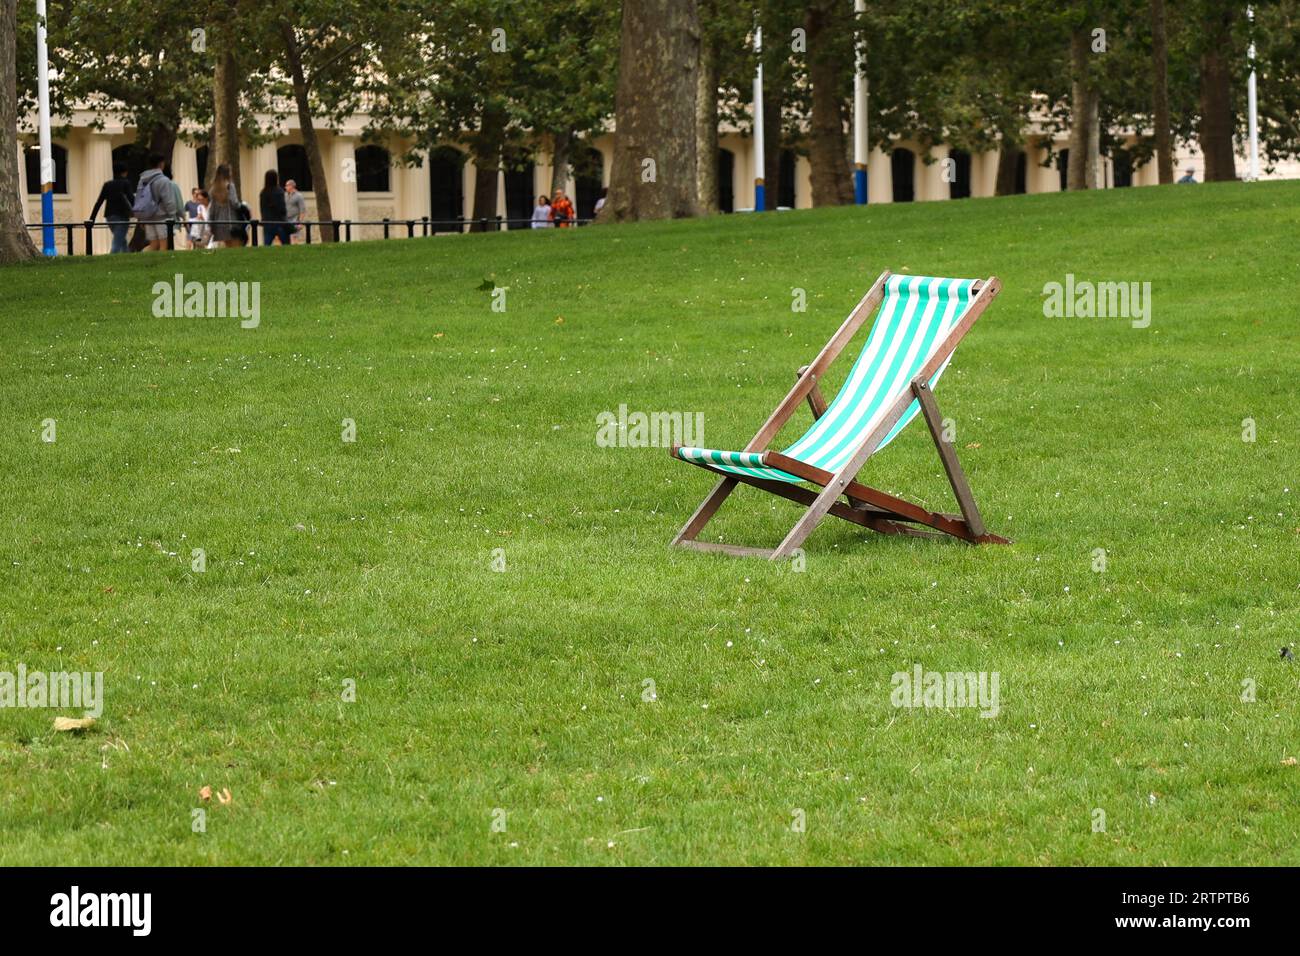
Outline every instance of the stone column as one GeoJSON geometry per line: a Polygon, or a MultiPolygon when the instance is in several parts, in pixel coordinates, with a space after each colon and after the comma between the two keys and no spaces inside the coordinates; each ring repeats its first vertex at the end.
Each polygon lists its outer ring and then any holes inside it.
{"type": "Polygon", "coordinates": [[[892,202],[892,170],[890,157],[878,147],[874,147],[869,154],[868,165],[868,203],[887,203],[892,202]]]}
{"type": "Polygon", "coordinates": [[[242,197],[249,205],[255,218],[260,218],[260,211],[256,200],[263,186],[265,174],[269,170],[277,168],[276,142],[270,141],[256,147],[249,152],[249,162],[244,163],[242,170],[246,195],[242,197]]]}
{"type": "Polygon", "coordinates": [[[999,151],[993,150],[977,154],[972,156],[972,172],[971,177],[972,197],[989,197],[994,195],[996,191],[997,170],[1000,156],[999,151]]]}
{"type": "Polygon", "coordinates": [[[397,208],[402,219],[417,219],[430,214],[431,205],[429,159],[428,151],[420,151],[421,166],[402,167],[397,177],[400,193],[397,208]]]}
{"type": "MultiPolygon", "coordinates": [[[[112,178],[112,140],[110,135],[92,131],[87,137],[82,150],[81,172],[78,178],[78,190],[80,201],[73,207],[79,219],[88,218],[104,182],[112,178]]],[[[103,246],[103,251],[107,252],[112,242],[99,242],[109,234],[102,230],[96,230],[96,248],[103,246]]],[[[101,208],[100,213],[101,222],[105,211],[101,208]]]]}
{"type": "Polygon", "coordinates": [[[471,154],[467,152],[465,161],[462,166],[462,204],[461,217],[467,220],[472,216],[477,168],[471,154]]]}
{"type": "Polygon", "coordinates": [[[536,203],[536,197],[544,193],[550,196],[550,184],[553,173],[554,163],[554,155],[550,152],[539,151],[535,163],[534,194],[531,202],[536,203]]]}
{"type": "Polygon", "coordinates": [[[332,137],[327,149],[326,172],[333,218],[340,221],[358,219],[358,213],[355,151],[358,137],[343,134],[332,137]]]}
{"type": "Polygon", "coordinates": [[[181,188],[185,201],[189,202],[191,190],[199,185],[199,173],[197,161],[197,149],[191,145],[178,140],[175,144],[172,161],[173,178],[181,188]]]}
{"type": "Polygon", "coordinates": [[[927,163],[918,152],[915,179],[916,184],[915,197],[916,201],[934,201],[951,198],[951,185],[945,178],[946,162],[949,158],[950,148],[945,144],[937,144],[931,148],[929,158],[934,161],[927,163]]]}

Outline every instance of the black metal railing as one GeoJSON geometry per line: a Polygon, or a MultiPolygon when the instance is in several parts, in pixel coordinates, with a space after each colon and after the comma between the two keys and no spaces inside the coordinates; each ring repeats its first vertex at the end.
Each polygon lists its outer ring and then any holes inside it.
{"type": "MultiPolygon", "coordinates": [[[[472,232],[497,232],[513,229],[529,229],[532,225],[532,219],[514,219],[502,216],[473,218],[435,219],[426,216],[418,219],[346,220],[281,222],[267,223],[257,219],[245,220],[212,220],[192,221],[172,220],[144,223],[129,219],[126,224],[132,228],[138,225],[165,225],[168,248],[173,247],[178,233],[184,235],[194,226],[209,227],[215,225],[243,227],[248,231],[247,245],[258,246],[262,226],[299,226],[303,228],[304,245],[313,243],[313,226],[318,232],[316,241],[337,241],[354,242],[353,227],[382,226],[382,239],[392,238],[395,230],[399,238],[429,237],[433,235],[472,232]]],[[[74,255],[74,235],[77,230],[84,230],[82,255],[94,255],[94,235],[96,229],[110,229],[123,223],[86,220],[82,222],[27,223],[28,230],[41,230],[48,227],[63,231],[66,237],[67,255],[74,255]]],[[[562,227],[588,225],[594,220],[579,218],[565,222],[562,227]]],[[[563,224],[551,222],[548,227],[560,228],[563,224]]]]}

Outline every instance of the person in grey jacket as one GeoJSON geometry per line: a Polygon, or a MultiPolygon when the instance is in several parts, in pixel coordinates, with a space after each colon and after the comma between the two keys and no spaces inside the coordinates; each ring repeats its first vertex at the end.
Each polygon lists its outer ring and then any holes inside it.
{"type": "Polygon", "coordinates": [[[143,189],[149,189],[159,212],[157,216],[141,220],[147,242],[147,250],[158,251],[165,249],[167,244],[167,230],[165,224],[168,220],[177,220],[180,212],[172,182],[164,173],[165,157],[156,153],[149,156],[150,168],[141,175],[137,188],[137,198],[143,189]]]}
{"type": "Polygon", "coordinates": [[[301,222],[305,219],[307,211],[306,200],[298,189],[295,180],[289,179],[284,183],[286,210],[286,219],[290,226],[291,240],[295,242],[301,241],[301,222]]]}

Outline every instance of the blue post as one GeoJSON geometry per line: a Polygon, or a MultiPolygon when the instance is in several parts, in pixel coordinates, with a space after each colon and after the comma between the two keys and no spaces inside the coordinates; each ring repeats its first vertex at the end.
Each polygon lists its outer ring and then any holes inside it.
{"type": "Polygon", "coordinates": [[[868,189],[867,170],[865,166],[859,165],[854,172],[854,183],[855,203],[859,205],[865,205],[868,201],[868,189]]]}
{"type": "Polygon", "coordinates": [[[57,255],[57,249],[55,241],[54,213],[53,190],[53,184],[46,183],[42,187],[42,222],[46,224],[43,228],[43,252],[46,257],[53,257],[57,255]]]}
{"type": "Polygon", "coordinates": [[[766,204],[765,185],[762,180],[757,180],[755,184],[755,212],[766,211],[766,204]]]}

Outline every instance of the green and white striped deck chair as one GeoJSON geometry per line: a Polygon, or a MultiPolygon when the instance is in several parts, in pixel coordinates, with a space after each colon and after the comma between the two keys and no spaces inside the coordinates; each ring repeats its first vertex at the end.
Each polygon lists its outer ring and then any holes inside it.
{"type": "Polygon", "coordinates": [[[931,392],[960,341],[1001,288],[997,279],[975,280],[884,274],[880,276],[814,361],[799,371],[798,382],[741,452],[673,445],[672,456],[720,474],[720,481],[671,543],[678,546],[779,559],[791,556],[827,513],[880,532],[939,537],[944,533],[974,543],[1008,543],[1006,539],[986,531],[951,443],[943,440],[942,419],[931,392]],[[957,499],[961,514],[937,513],[857,482],[856,475],[873,453],[886,446],[920,411],[924,416],[957,499]],[[809,507],[775,551],[698,541],[698,534],[738,483],[747,483],[809,507]],[[829,407],[820,393],[819,380],[879,304],[879,315],[846,381],[829,407]],[[780,452],[767,447],[803,401],[807,400],[815,420],[802,437],[780,452]]]}

